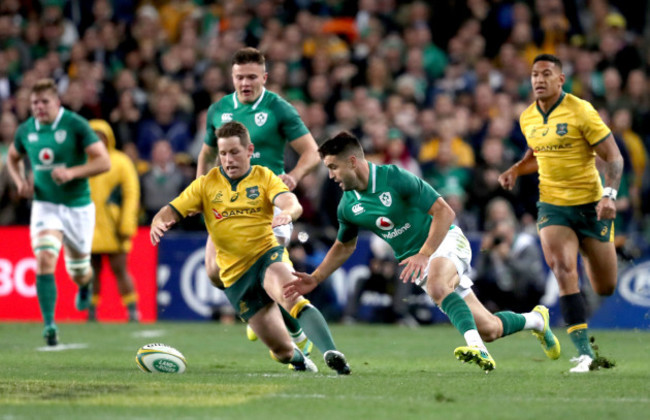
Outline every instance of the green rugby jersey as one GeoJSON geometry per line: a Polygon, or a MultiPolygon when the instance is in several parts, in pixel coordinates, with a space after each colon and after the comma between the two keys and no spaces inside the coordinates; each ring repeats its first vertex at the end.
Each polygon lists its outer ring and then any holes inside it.
{"type": "Polygon", "coordinates": [[[276,175],[284,173],[284,151],[286,143],[294,140],[310,132],[300,118],[295,108],[285,100],[273,92],[263,89],[259,98],[253,103],[249,104],[241,103],[237,98],[236,92],[226,96],[209,107],[207,116],[206,135],[204,141],[208,146],[217,147],[217,142],[215,131],[223,124],[234,120],[244,124],[249,131],[251,140],[255,147],[254,153],[251,160],[251,164],[264,166],[272,170],[276,175]]]}
{"type": "Polygon", "coordinates": [[[433,218],[428,212],[432,205],[440,196],[431,186],[413,174],[394,165],[376,165],[369,163],[369,173],[368,188],[364,191],[345,191],[338,206],[337,213],[339,228],[337,239],[343,243],[357,237],[359,227],[372,231],[387,242],[393,250],[396,258],[400,261],[418,252],[428,237],[430,226],[433,218]]]}
{"type": "Polygon", "coordinates": [[[41,124],[32,116],[19,126],[15,134],[14,143],[15,147],[18,152],[27,156],[31,164],[34,175],[34,196],[36,200],[76,207],[86,205],[91,203],[89,183],[87,178],[75,179],[61,185],[56,184],[51,176],[51,171],[56,167],[70,167],[84,164],[87,160],[85,148],[99,140],[85,119],[77,114],[61,107],[57,116],[52,124],[41,124]]]}

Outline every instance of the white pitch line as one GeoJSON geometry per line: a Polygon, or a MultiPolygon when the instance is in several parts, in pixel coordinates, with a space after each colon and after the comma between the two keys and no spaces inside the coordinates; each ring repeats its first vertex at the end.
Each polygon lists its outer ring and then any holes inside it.
{"type": "Polygon", "coordinates": [[[80,349],[88,348],[88,344],[84,343],[72,343],[70,344],[59,344],[55,346],[48,346],[40,347],[35,350],[40,351],[49,352],[56,351],[62,351],[80,349]]]}
{"type": "Polygon", "coordinates": [[[132,336],[138,338],[153,338],[162,336],[166,334],[166,330],[143,330],[141,331],[137,331],[132,333],[132,336]]]}

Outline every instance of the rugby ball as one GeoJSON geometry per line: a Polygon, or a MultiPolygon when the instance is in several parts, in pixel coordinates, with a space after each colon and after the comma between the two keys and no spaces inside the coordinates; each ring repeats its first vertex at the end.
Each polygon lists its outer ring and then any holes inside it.
{"type": "Polygon", "coordinates": [[[167,345],[159,343],[151,343],[140,348],[137,352],[135,359],[137,365],[142,371],[150,373],[183,373],[186,369],[186,361],[184,356],[176,349],[167,345]]]}

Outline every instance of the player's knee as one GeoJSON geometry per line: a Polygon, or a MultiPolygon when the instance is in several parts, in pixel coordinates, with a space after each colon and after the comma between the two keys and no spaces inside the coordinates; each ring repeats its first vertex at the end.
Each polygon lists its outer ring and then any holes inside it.
{"type": "Polygon", "coordinates": [[[440,305],[445,298],[451,293],[453,293],[453,288],[447,287],[443,284],[437,282],[433,282],[429,281],[427,284],[427,291],[429,295],[437,305],[440,305]]]}
{"type": "Polygon", "coordinates": [[[88,276],[92,273],[92,269],[89,255],[88,257],[76,258],[70,258],[66,257],[65,260],[66,269],[71,278],[75,279],[81,279],[88,276]]]}
{"type": "Polygon", "coordinates": [[[56,264],[62,244],[60,239],[53,235],[45,235],[39,236],[32,241],[32,248],[37,261],[37,268],[40,273],[52,271],[56,264]]]}

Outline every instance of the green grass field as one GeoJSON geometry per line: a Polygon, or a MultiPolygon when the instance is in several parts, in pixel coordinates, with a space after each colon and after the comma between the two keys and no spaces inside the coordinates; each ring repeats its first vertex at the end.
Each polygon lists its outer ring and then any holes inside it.
{"type": "Polygon", "coordinates": [[[0,419],[172,419],[420,419],[642,419],[650,413],[650,333],[629,331],[594,331],[602,353],[618,362],[614,369],[577,375],[568,373],[573,348],[565,332],[557,330],[564,352],[558,361],[546,360],[538,343],[529,332],[523,332],[488,345],[497,363],[496,370],[487,375],[474,365],[464,365],[453,358],[453,348],[464,343],[459,334],[448,325],[411,329],[389,326],[332,326],[333,334],[340,349],[345,352],[353,370],[350,376],[338,377],[327,369],[318,351],[312,357],[322,371],[316,374],[290,372],[285,366],[272,361],[262,343],[246,340],[244,324],[226,325],[211,323],[104,324],[60,324],[61,343],[81,347],[58,351],[42,351],[41,325],[2,323],[0,329],[0,419]],[[139,371],[134,361],[137,348],[151,342],[162,342],[178,348],[188,359],[188,371],[182,375],[147,374],[139,371]]]}

